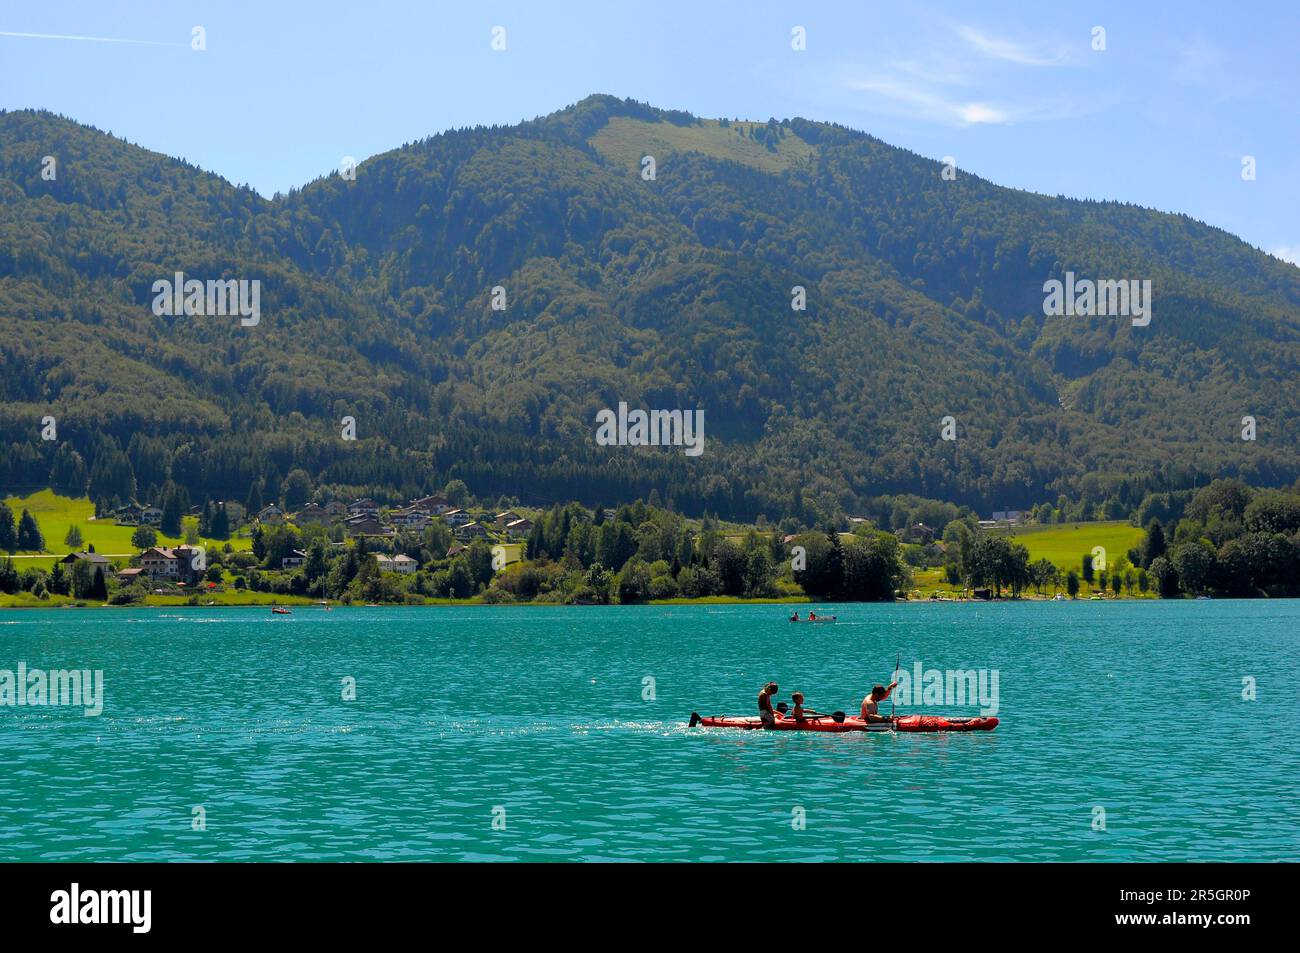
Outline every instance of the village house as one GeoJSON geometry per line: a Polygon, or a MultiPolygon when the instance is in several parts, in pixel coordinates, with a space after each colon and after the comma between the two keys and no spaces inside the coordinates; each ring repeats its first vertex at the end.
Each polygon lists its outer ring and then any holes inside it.
{"type": "Polygon", "coordinates": [[[452,508],[446,497],[439,495],[430,495],[411,501],[410,508],[419,510],[433,516],[442,515],[452,508]]]}
{"type": "Polygon", "coordinates": [[[460,543],[453,543],[448,549],[446,555],[447,558],[452,558],[467,550],[468,547],[460,543]]]}
{"type": "Polygon", "coordinates": [[[405,575],[415,572],[418,564],[412,557],[402,554],[392,557],[382,554],[376,554],[375,559],[381,572],[393,572],[405,575]]]}
{"type": "Polygon", "coordinates": [[[359,514],[346,519],[343,524],[346,533],[351,536],[389,536],[394,535],[394,531],[390,528],[383,525],[376,516],[365,514],[359,514]]]}
{"type": "Polygon", "coordinates": [[[487,530],[480,522],[472,521],[459,526],[454,530],[454,534],[460,538],[485,538],[489,535],[487,530]]]}
{"type": "Polygon", "coordinates": [[[499,531],[504,530],[511,523],[521,519],[520,515],[511,510],[508,510],[496,515],[493,522],[493,527],[499,531]]]}
{"type": "Polygon", "coordinates": [[[259,511],[256,518],[259,523],[269,525],[277,525],[281,524],[286,520],[283,512],[279,507],[274,504],[269,504],[259,511]]]}
{"type": "Polygon", "coordinates": [[[178,558],[175,551],[169,548],[159,547],[153,547],[144,551],[140,555],[140,567],[146,574],[155,579],[174,579],[178,571],[178,558]]]}
{"type": "Polygon", "coordinates": [[[302,566],[308,558],[308,554],[304,551],[295,549],[291,551],[290,555],[282,557],[281,566],[282,569],[290,569],[302,566]]]}
{"type": "Polygon", "coordinates": [[[83,552],[70,553],[60,560],[66,571],[71,570],[74,564],[83,561],[89,563],[92,568],[101,568],[106,575],[111,572],[111,562],[105,557],[97,553],[82,551],[83,552]]]}
{"type": "Polygon", "coordinates": [[[118,572],[117,577],[122,584],[126,585],[134,582],[145,575],[145,571],[139,567],[131,567],[118,572]]]}
{"type": "Polygon", "coordinates": [[[295,525],[302,526],[327,523],[332,520],[324,507],[312,502],[300,509],[292,518],[295,525]]]}
{"type": "Polygon", "coordinates": [[[515,538],[522,538],[527,536],[532,530],[534,525],[532,521],[526,518],[520,518],[509,523],[505,526],[505,530],[508,535],[515,538]]]}
{"type": "Polygon", "coordinates": [[[466,511],[462,509],[451,509],[442,514],[445,521],[450,525],[454,527],[460,527],[473,521],[473,517],[466,511]]]}
{"type": "Polygon", "coordinates": [[[422,529],[428,525],[431,517],[428,513],[413,506],[390,511],[389,518],[394,526],[407,529],[422,529]]]}
{"type": "Polygon", "coordinates": [[[144,505],[132,502],[119,507],[113,511],[114,518],[117,523],[123,525],[138,525],[141,521],[141,517],[145,509],[144,505]]]}
{"type": "Polygon", "coordinates": [[[361,515],[379,517],[379,506],[372,500],[368,498],[361,498],[351,502],[347,506],[347,512],[350,517],[361,515]]]}
{"type": "Polygon", "coordinates": [[[342,503],[335,500],[325,504],[323,508],[325,512],[334,521],[345,519],[348,515],[348,508],[342,503]]]}
{"type": "Polygon", "coordinates": [[[140,554],[140,567],[145,573],[156,581],[176,582],[190,584],[197,580],[200,572],[194,565],[195,557],[200,551],[198,547],[181,546],[176,548],[160,547],[151,547],[140,554]]]}
{"type": "Polygon", "coordinates": [[[925,545],[933,541],[934,537],[934,531],[929,527],[922,523],[918,523],[913,526],[908,528],[903,535],[903,541],[925,545]]]}

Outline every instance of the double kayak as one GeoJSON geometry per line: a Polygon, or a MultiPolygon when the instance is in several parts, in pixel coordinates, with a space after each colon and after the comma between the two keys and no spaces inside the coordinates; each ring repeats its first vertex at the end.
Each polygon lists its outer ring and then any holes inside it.
{"type": "MultiPolygon", "coordinates": [[[[849,716],[839,719],[826,715],[798,721],[791,717],[778,717],[771,730],[815,731],[840,733],[893,731],[908,732],[960,732],[993,730],[1000,723],[997,717],[957,717],[914,715],[899,716],[894,722],[868,722],[859,717],[849,716]]],[[[757,717],[702,716],[692,713],[689,727],[748,729],[762,729],[761,719],[757,717]]]]}

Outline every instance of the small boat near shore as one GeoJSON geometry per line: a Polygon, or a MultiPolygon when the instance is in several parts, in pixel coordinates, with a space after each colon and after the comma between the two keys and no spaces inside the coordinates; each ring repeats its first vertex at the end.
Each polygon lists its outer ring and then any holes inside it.
{"type": "Polygon", "coordinates": [[[282,607],[274,606],[270,609],[272,614],[283,615],[287,615],[292,614],[292,610],[282,607]]]}

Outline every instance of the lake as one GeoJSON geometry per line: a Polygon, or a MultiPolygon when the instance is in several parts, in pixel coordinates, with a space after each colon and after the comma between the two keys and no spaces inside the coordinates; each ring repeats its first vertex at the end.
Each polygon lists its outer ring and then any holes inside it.
{"type": "MultiPolygon", "coordinates": [[[[882,860],[1255,861],[1300,859],[1300,737],[1294,723],[1300,692],[1300,601],[1117,602],[839,605],[837,625],[789,625],[789,606],[302,608],[274,617],[265,608],[0,611],[0,669],[98,669],[103,671],[103,713],[89,718],[77,707],[0,706],[0,860],[882,860]],[[899,654],[904,668],[997,671],[999,728],[967,734],[745,732],[685,727],[691,713],[753,715],[757,690],[769,679],[806,694],[812,708],[853,711],[874,682],[888,682],[899,654]]],[[[900,705],[897,712],[978,714],[978,705],[900,705]]]]}

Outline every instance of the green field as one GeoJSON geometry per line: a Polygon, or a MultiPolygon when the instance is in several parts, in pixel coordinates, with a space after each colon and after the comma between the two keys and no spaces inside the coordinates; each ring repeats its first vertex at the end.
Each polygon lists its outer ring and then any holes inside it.
{"type": "MultiPolygon", "coordinates": [[[[1042,526],[1036,525],[989,531],[991,535],[1006,536],[1025,546],[1029,553],[1030,563],[1045,558],[1064,571],[1080,571],[1084,553],[1090,554],[1094,546],[1103,546],[1109,564],[1141,542],[1143,531],[1122,520],[1042,526]]],[[[943,596],[955,596],[961,594],[961,586],[947,583],[942,569],[936,567],[922,570],[913,569],[912,598],[929,598],[933,592],[943,596]]],[[[1094,589],[1081,580],[1080,597],[1090,597],[1094,589]]]]}
{"type": "MultiPolygon", "coordinates": [[[[121,558],[123,562],[139,551],[130,541],[135,527],[118,525],[110,519],[94,520],[94,505],[86,498],[76,499],[60,496],[48,489],[23,497],[6,497],[4,501],[18,519],[23,509],[28,509],[38,522],[45,538],[46,554],[21,553],[14,560],[21,569],[31,566],[50,569],[55,560],[72,550],[63,541],[71,524],[79,525],[84,542],[79,550],[93,544],[96,552],[112,559],[121,558]]],[[[227,541],[237,551],[251,548],[251,539],[244,537],[221,541],[208,539],[200,541],[207,548],[223,548],[227,541]]],[[[183,538],[165,536],[160,533],[158,537],[159,545],[172,546],[182,544],[183,538]]],[[[185,527],[197,526],[197,519],[186,518],[185,527]]]]}
{"type": "Polygon", "coordinates": [[[1045,558],[1064,570],[1080,570],[1083,555],[1091,552],[1096,545],[1105,548],[1108,563],[1113,563],[1118,557],[1127,555],[1128,550],[1138,545],[1143,537],[1143,531],[1124,520],[1055,525],[1014,527],[1009,530],[992,531],[992,534],[1008,536],[1025,545],[1029,552],[1031,562],[1045,558]]]}
{"type": "Polygon", "coordinates": [[[662,168],[665,156],[675,152],[697,152],[711,157],[739,162],[767,172],[784,171],[810,159],[815,148],[788,130],[773,152],[749,136],[756,127],[762,128],[766,123],[747,121],[732,122],[724,128],[717,119],[682,125],[615,116],[588,141],[603,155],[639,171],[642,156],[654,155],[662,168]],[[745,128],[745,137],[737,130],[745,128]]]}

